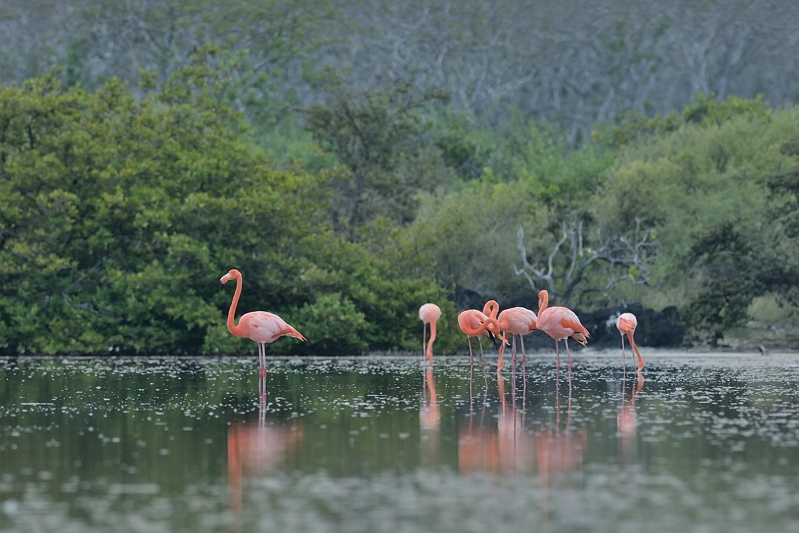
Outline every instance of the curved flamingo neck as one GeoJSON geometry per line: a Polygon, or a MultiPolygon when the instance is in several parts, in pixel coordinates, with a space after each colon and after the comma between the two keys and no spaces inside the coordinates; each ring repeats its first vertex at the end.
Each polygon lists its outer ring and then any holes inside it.
{"type": "Polygon", "coordinates": [[[548,292],[545,290],[541,290],[539,293],[539,309],[538,314],[540,315],[542,311],[544,311],[548,306],[548,292]]]}
{"type": "Polygon", "coordinates": [[[436,337],[436,321],[434,320],[430,322],[430,337],[427,345],[426,358],[431,360],[433,355],[432,348],[433,344],[436,337]]]}
{"type": "Polygon", "coordinates": [[[501,329],[499,323],[495,318],[487,317],[485,321],[479,326],[475,328],[470,328],[469,325],[461,325],[461,328],[464,333],[470,336],[479,336],[487,331],[492,323],[498,332],[501,329]]]}
{"type": "Polygon", "coordinates": [[[496,319],[499,309],[499,304],[494,300],[490,300],[485,303],[483,310],[483,313],[490,318],[496,319]]]}
{"type": "Polygon", "coordinates": [[[240,325],[236,325],[234,320],[235,318],[235,314],[242,290],[242,275],[237,271],[233,271],[232,279],[236,280],[236,287],[232,302],[228,313],[227,322],[227,327],[230,333],[236,336],[245,337],[243,329],[240,325]]]}
{"type": "Polygon", "coordinates": [[[638,359],[638,370],[640,371],[644,366],[644,360],[634,340],[633,332],[627,332],[627,336],[632,348],[638,359]]]}

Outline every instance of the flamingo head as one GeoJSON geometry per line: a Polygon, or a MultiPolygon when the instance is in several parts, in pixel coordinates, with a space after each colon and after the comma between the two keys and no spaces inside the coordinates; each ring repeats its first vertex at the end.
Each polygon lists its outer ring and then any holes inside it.
{"type": "Polygon", "coordinates": [[[229,272],[220,278],[220,282],[223,286],[227,281],[229,281],[232,279],[237,279],[237,280],[241,279],[241,273],[237,270],[232,268],[229,272]]]}

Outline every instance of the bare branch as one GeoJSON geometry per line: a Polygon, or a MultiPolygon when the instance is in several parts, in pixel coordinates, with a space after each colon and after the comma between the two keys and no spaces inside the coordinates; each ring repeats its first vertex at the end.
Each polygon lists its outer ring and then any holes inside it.
{"type": "Polygon", "coordinates": [[[546,284],[553,297],[559,297],[568,305],[576,292],[582,295],[592,292],[598,293],[607,299],[613,299],[610,293],[614,287],[623,282],[634,284],[648,284],[650,277],[650,267],[653,262],[658,243],[650,240],[651,231],[642,228],[643,219],[636,219],[636,226],[633,235],[621,235],[609,234],[599,229],[592,233],[588,229],[581,209],[571,209],[562,217],[552,210],[551,214],[560,232],[560,236],[547,258],[547,268],[543,269],[529,259],[527,249],[524,243],[524,232],[521,226],[517,232],[518,246],[522,262],[521,268],[514,265],[515,275],[524,275],[534,292],[538,285],[546,284]],[[594,286],[587,286],[590,272],[600,273],[592,266],[603,262],[606,266],[603,282],[592,276],[594,286]],[[596,243],[595,248],[589,245],[596,243]]]}

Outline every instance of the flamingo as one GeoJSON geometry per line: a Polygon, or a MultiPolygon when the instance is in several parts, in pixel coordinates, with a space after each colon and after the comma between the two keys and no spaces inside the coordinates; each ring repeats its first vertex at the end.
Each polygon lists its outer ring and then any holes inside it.
{"type": "Polygon", "coordinates": [[[626,334],[629,341],[638,359],[638,370],[640,371],[644,366],[645,362],[634,340],[634,333],[637,326],[637,319],[635,315],[631,313],[623,313],[617,318],[616,325],[621,335],[622,343],[622,351],[623,359],[625,358],[624,343],[624,335],[626,334]]]}
{"type": "Polygon", "coordinates": [[[500,338],[501,341],[506,343],[508,341],[502,336],[496,319],[489,317],[482,312],[474,309],[468,309],[459,314],[458,319],[458,323],[461,330],[467,337],[467,341],[469,345],[470,359],[470,364],[473,364],[473,354],[471,346],[471,337],[477,337],[480,348],[483,366],[485,366],[484,356],[481,343],[479,338],[483,335],[487,336],[489,332],[500,338]]]}
{"type": "Polygon", "coordinates": [[[568,345],[569,336],[584,346],[585,346],[590,335],[587,329],[581,324],[579,319],[573,311],[565,307],[558,306],[548,307],[548,294],[547,290],[540,290],[539,295],[539,311],[536,325],[538,329],[546,333],[555,340],[557,363],[557,368],[560,368],[558,341],[563,338],[568,357],[568,369],[571,370],[571,357],[568,345]]]}
{"type": "MultiPolygon", "coordinates": [[[[497,319],[500,329],[506,334],[511,332],[512,338],[512,354],[514,369],[516,365],[516,337],[518,335],[523,355],[523,367],[526,362],[526,356],[523,343],[523,335],[526,335],[537,329],[537,315],[532,311],[523,307],[515,307],[504,310],[497,316],[499,309],[498,303],[494,300],[490,300],[484,305],[483,313],[492,318],[497,319]]],[[[499,359],[502,361],[505,347],[503,343],[500,347],[499,359]]]]}
{"type": "Polygon", "coordinates": [[[421,306],[419,310],[419,317],[423,323],[423,351],[425,351],[425,343],[426,345],[426,353],[425,357],[428,361],[432,361],[433,354],[432,349],[436,336],[436,324],[442,313],[440,308],[436,304],[430,303],[426,303],[421,306]],[[430,338],[428,342],[425,341],[428,322],[430,325],[430,338]]]}
{"type": "Polygon", "coordinates": [[[237,326],[234,321],[236,308],[242,291],[242,275],[237,269],[231,269],[228,273],[221,277],[219,282],[223,285],[232,280],[236,280],[237,284],[227,319],[227,328],[232,335],[250,339],[258,343],[259,369],[259,387],[263,396],[266,387],[266,371],[265,344],[270,343],[283,336],[290,336],[303,341],[307,340],[296,329],[288,324],[277,315],[269,312],[259,311],[250,312],[241,316],[237,326]]]}

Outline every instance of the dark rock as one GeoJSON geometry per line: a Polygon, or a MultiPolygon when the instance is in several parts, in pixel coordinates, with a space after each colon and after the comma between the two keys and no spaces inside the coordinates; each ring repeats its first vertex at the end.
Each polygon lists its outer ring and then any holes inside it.
{"type": "Polygon", "coordinates": [[[621,345],[620,334],[615,325],[616,318],[622,313],[627,312],[635,314],[639,322],[635,334],[636,343],[640,346],[657,347],[679,347],[684,345],[685,327],[681,324],[676,307],[668,307],[659,312],[652,309],[644,308],[639,304],[601,309],[588,314],[578,314],[584,326],[588,329],[592,336],[590,345],[596,347],[609,347],[615,345],[621,345]]]}
{"type": "MultiPolygon", "coordinates": [[[[588,346],[599,348],[610,348],[621,344],[620,335],[615,324],[616,319],[621,313],[630,312],[636,315],[638,323],[635,334],[636,343],[640,346],[655,347],[684,347],[685,328],[681,322],[677,308],[673,306],[665,308],[661,311],[645,308],[640,304],[636,304],[600,309],[589,313],[575,310],[581,322],[592,335],[588,346]]],[[[473,309],[482,310],[486,301],[493,299],[498,301],[500,310],[520,306],[538,312],[538,296],[525,296],[508,299],[494,298],[457,286],[455,294],[455,305],[458,310],[473,309]]],[[[550,347],[554,342],[549,337],[541,335],[530,335],[525,337],[525,346],[533,349],[550,347]]]]}

